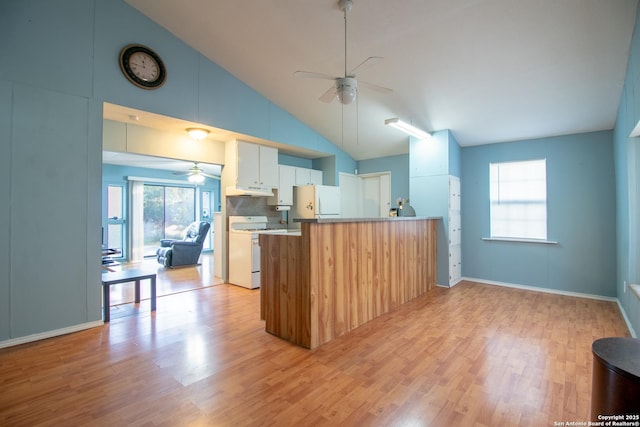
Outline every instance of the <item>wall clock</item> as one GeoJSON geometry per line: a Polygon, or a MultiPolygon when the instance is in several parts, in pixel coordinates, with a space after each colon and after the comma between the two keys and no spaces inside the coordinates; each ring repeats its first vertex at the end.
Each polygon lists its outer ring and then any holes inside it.
{"type": "Polygon", "coordinates": [[[119,64],[123,73],[128,80],[135,85],[143,89],[156,89],[160,87],[165,83],[167,74],[164,64],[160,57],[152,50],[145,46],[137,44],[131,44],[124,47],[120,53],[119,64]]]}

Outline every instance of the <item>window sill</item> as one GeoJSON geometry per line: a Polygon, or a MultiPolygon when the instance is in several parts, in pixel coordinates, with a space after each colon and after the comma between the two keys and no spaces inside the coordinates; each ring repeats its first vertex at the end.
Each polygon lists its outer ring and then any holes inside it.
{"type": "Polygon", "coordinates": [[[481,240],[488,241],[506,242],[525,243],[548,244],[555,245],[560,244],[556,241],[554,241],[543,239],[537,239],[515,238],[510,238],[490,237],[486,237],[481,240]]]}

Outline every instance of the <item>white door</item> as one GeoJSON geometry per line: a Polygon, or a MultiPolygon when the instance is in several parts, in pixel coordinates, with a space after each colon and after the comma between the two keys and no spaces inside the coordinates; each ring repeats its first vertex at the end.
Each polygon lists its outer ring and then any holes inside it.
{"type": "Polygon", "coordinates": [[[391,206],[390,195],[390,173],[382,173],[384,174],[362,175],[363,185],[363,213],[364,217],[387,217],[391,206]]]}

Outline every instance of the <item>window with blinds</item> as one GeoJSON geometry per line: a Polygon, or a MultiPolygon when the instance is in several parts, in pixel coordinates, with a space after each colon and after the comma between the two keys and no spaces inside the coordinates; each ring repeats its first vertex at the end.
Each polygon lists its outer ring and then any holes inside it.
{"type": "Polygon", "coordinates": [[[490,163],[490,225],[492,238],[523,239],[547,239],[547,207],[546,174],[546,159],[538,160],[495,163],[490,163]]]}

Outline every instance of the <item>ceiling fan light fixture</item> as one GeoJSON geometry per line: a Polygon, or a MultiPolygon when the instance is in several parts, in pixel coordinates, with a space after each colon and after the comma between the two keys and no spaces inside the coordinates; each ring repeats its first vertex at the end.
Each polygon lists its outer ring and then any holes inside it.
{"type": "Polygon", "coordinates": [[[197,184],[204,182],[205,178],[204,176],[198,173],[190,175],[189,174],[188,181],[197,184]]]}
{"type": "Polygon", "coordinates": [[[337,80],[336,89],[336,95],[339,102],[344,105],[348,105],[352,103],[355,99],[357,95],[357,82],[355,78],[345,77],[337,80]]]}
{"type": "Polygon", "coordinates": [[[400,130],[404,132],[421,140],[425,140],[431,138],[432,136],[431,134],[423,130],[401,120],[397,118],[391,118],[385,120],[385,124],[400,130]]]}
{"type": "Polygon", "coordinates": [[[194,139],[197,140],[201,140],[205,138],[206,138],[209,133],[209,131],[205,129],[199,128],[187,128],[186,130],[189,135],[194,139]]]}

